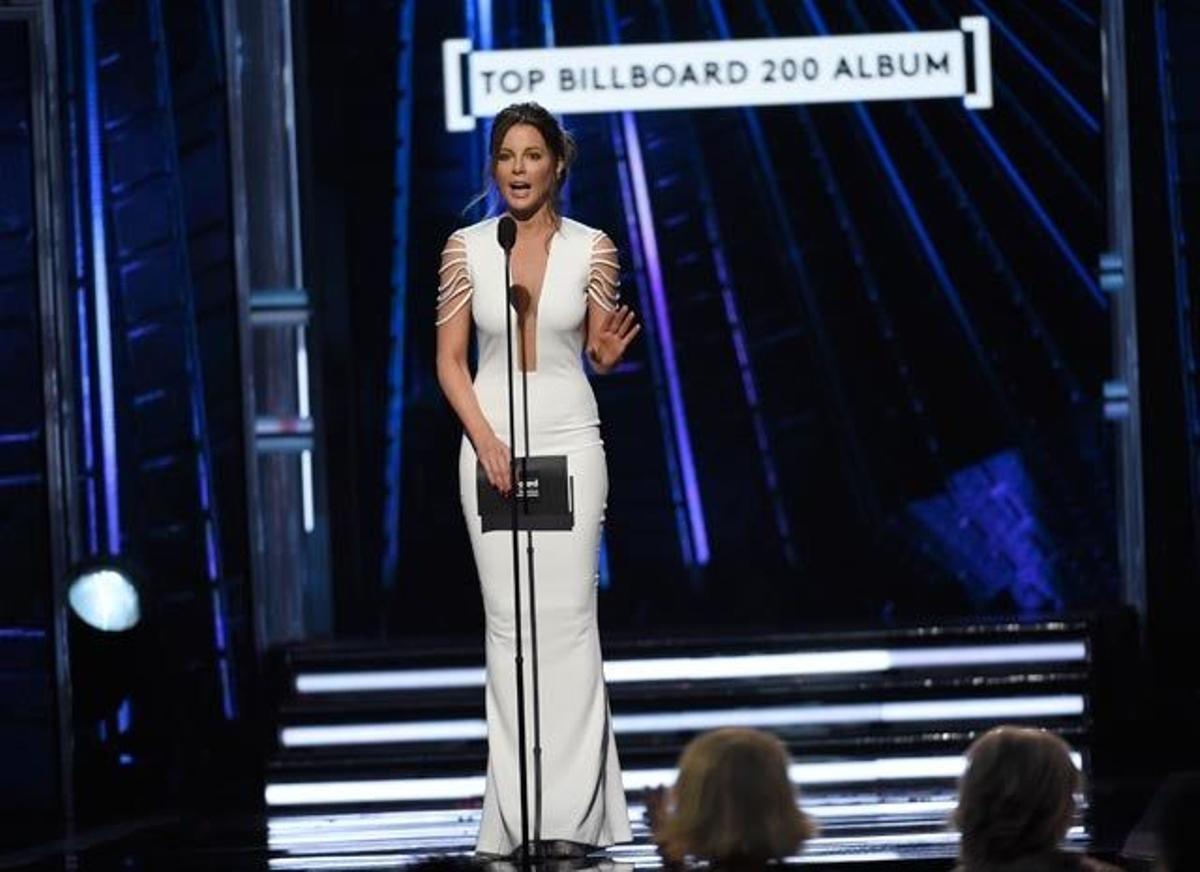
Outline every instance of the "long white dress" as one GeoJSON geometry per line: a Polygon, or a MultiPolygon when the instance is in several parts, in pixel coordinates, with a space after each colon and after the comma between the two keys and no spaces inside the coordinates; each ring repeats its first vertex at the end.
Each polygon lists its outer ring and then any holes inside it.
{"type": "MultiPolygon", "coordinates": [[[[551,240],[540,296],[536,299],[535,368],[528,373],[531,455],[565,454],[574,484],[574,529],[534,532],[542,760],[541,803],[535,801],[537,786],[532,751],[528,752],[530,839],[604,846],[632,839],[603,673],[597,621],[598,558],[608,483],[597,405],[581,361],[588,305],[614,310],[618,297],[616,249],[603,233],[565,218],[551,240]]],[[[475,450],[464,435],[459,458],[460,497],[478,571],[486,615],[488,764],[481,825],[476,847],[479,853],[508,854],[521,844],[520,805],[514,652],[515,648],[511,537],[509,530],[483,533],[477,510],[475,450]]],[[[508,443],[506,318],[503,253],[496,240],[496,217],[454,232],[443,251],[437,311],[439,325],[469,313],[475,324],[479,363],[473,385],[483,412],[497,435],[508,443]]],[[[529,599],[524,532],[520,547],[527,743],[531,750],[534,725],[529,599]]],[[[517,455],[523,453],[521,374],[515,371],[517,455]]],[[[516,319],[512,361],[519,361],[516,319]]]]}

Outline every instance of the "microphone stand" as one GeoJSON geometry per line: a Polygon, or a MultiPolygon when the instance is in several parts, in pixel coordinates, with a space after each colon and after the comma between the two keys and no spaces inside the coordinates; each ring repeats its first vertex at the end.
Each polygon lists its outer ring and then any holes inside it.
{"type": "MultiPolygon", "coordinates": [[[[511,501],[511,530],[515,632],[515,662],[519,768],[521,831],[521,861],[523,870],[529,868],[528,785],[527,761],[525,756],[526,736],[521,600],[519,577],[519,513],[514,491],[511,501]]],[[[505,265],[505,295],[507,353],[508,369],[507,378],[510,446],[513,452],[510,456],[510,472],[513,488],[517,488],[515,456],[515,391],[513,375],[513,334],[511,296],[511,246],[504,249],[505,265]]]]}
{"type": "MultiPolygon", "coordinates": [[[[542,752],[540,730],[540,698],[536,595],[533,534],[532,528],[526,528],[527,571],[529,587],[531,665],[533,720],[534,805],[534,842],[540,842],[542,818],[542,752]]],[[[521,333],[521,344],[524,450],[522,460],[522,480],[526,480],[527,466],[530,455],[528,369],[528,358],[524,331],[521,333]]],[[[529,488],[527,483],[524,492],[524,510],[528,514],[529,488]]]]}
{"type": "MultiPolygon", "coordinates": [[[[527,872],[531,867],[531,845],[529,837],[529,808],[528,764],[526,757],[526,729],[523,642],[519,569],[520,565],[518,493],[527,466],[529,447],[528,381],[522,352],[522,376],[525,449],[521,465],[521,477],[517,476],[516,452],[515,389],[513,371],[513,305],[511,274],[511,245],[502,244],[504,252],[507,362],[507,393],[509,418],[510,472],[514,489],[511,499],[511,532],[515,634],[515,663],[521,823],[521,868],[527,872]]],[[[536,789],[536,827],[540,835],[541,809],[541,772],[540,717],[536,641],[536,623],[534,607],[532,530],[527,530],[527,554],[530,585],[532,664],[535,745],[534,750],[536,789]]],[[[523,499],[528,510],[529,490],[526,486],[523,499]]]]}

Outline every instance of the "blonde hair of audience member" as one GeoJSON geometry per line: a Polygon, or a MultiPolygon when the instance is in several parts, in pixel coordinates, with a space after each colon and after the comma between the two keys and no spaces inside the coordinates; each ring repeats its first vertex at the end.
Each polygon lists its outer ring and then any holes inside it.
{"type": "Polygon", "coordinates": [[[1016,869],[1071,868],[1100,870],[1113,868],[1084,856],[1060,854],[1057,849],[1068,832],[1075,809],[1074,794],[1080,785],[1080,774],[1071,759],[1068,745],[1058,736],[1039,729],[1005,726],[990,730],[973,743],[967,753],[967,767],[960,783],[958,806],[953,821],[961,833],[960,870],[1016,869]]]}
{"type": "Polygon", "coordinates": [[[651,812],[655,838],[666,860],[679,861],[687,855],[729,865],[757,864],[795,853],[816,830],[810,819],[797,808],[797,795],[788,773],[790,759],[783,744],[773,735],[747,728],[724,728],[706,733],[692,740],[681,755],[678,778],[672,792],[674,807],[670,812],[660,809],[661,797],[657,797],[651,812]]]}

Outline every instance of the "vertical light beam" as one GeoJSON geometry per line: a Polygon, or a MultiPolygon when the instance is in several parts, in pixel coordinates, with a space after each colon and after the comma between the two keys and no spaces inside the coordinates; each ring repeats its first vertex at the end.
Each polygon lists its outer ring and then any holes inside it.
{"type": "Polygon", "coordinates": [[[406,0],[397,11],[397,42],[400,47],[397,59],[396,80],[393,225],[392,231],[393,245],[391,273],[392,292],[389,336],[391,344],[388,368],[387,426],[382,581],[386,587],[396,583],[399,564],[403,472],[402,459],[405,392],[406,388],[405,371],[408,244],[412,111],[412,38],[416,0],[406,0]]]}
{"type": "Polygon", "coordinates": [[[622,113],[622,124],[638,223],[643,246],[654,312],[655,326],[667,381],[668,398],[685,497],[695,563],[702,566],[709,562],[710,554],[705,521],[675,355],[671,326],[649,195],[636,124],[633,113],[622,113]]]}
{"type": "Polygon", "coordinates": [[[108,554],[120,554],[120,493],[119,489],[115,399],[112,357],[111,314],[107,269],[107,248],[104,201],[104,177],[101,141],[101,114],[93,0],[82,2],[82,36],[84,60],[84,93],[86,114],[87,161],[94,302],[93,308],[101,426],[101,448],[105,495],[106,542],[108,554]]]}

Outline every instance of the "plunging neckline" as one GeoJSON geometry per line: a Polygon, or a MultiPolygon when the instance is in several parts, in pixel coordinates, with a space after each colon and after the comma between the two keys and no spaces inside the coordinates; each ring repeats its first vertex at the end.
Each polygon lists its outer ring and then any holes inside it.
{"type": "Polygon", "coordinates": [[[541,345],[541,324],[540,311],[543,294],[545,292],[550,274],[556,247],[556,237],[561,233],[561,228],[552,230],[549,239],[546,260],[536,298],[530,290],[530,310],[535,319],[535,327],[533,335],[533,343],[534,353],[532,357],[536,366],[532,368],[525,368],[526,359],[529,355],[521,354],[526,330],[519,324],[522,319],[518,318],[518,342],[517,355],[520,365],[517,371],[529,374],[536,373],[538,369],[537,364],[541,362],[538,357],[541,345]]]}

